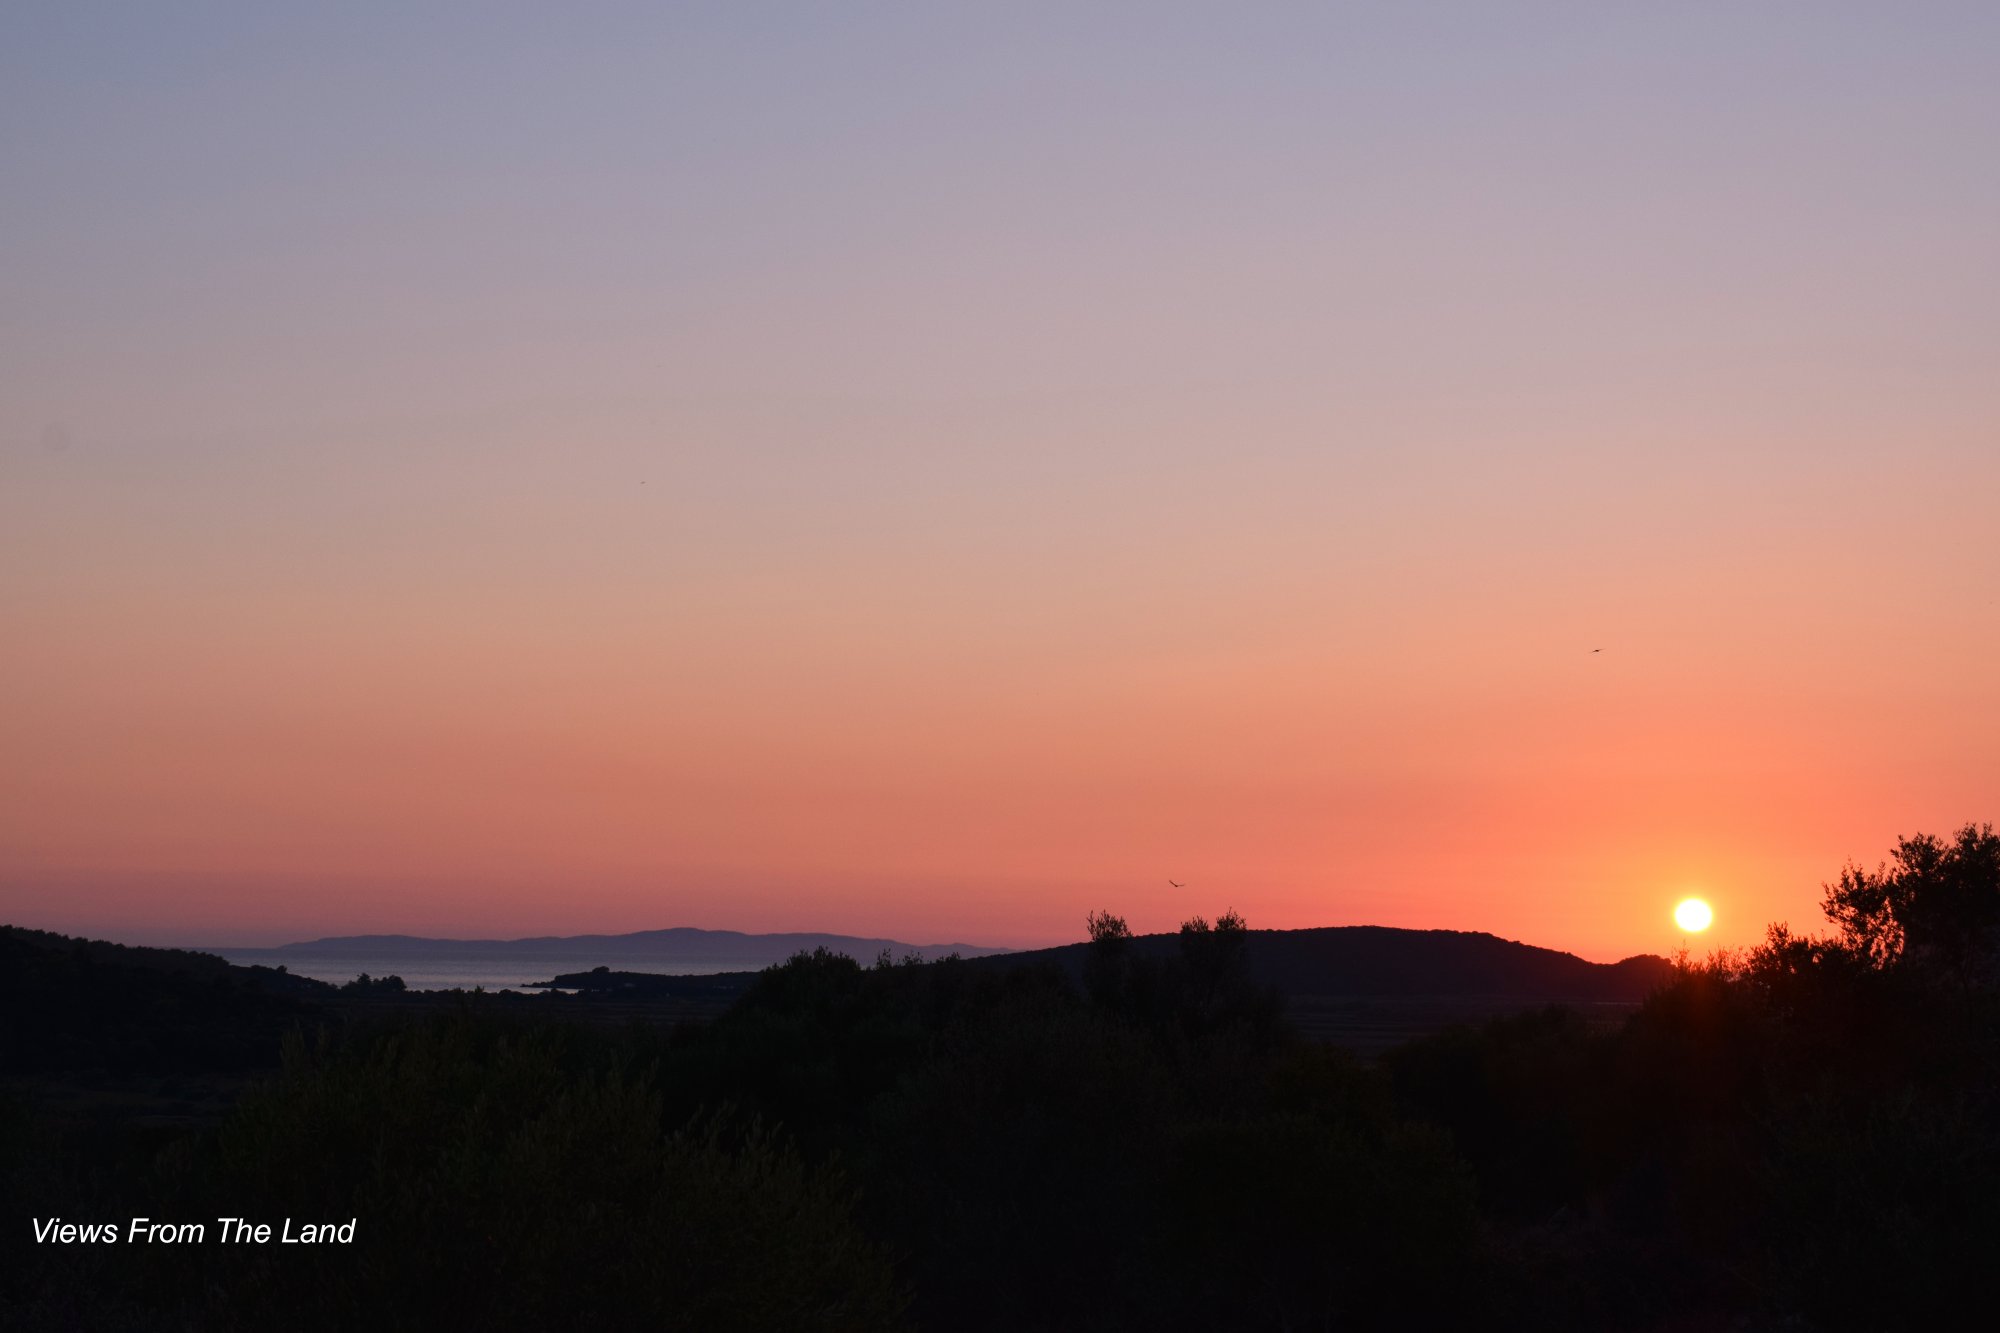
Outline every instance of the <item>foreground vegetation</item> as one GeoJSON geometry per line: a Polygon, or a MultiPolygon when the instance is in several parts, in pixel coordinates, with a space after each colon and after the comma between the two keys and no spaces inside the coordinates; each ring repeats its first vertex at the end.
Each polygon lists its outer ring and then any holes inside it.
{"type": "MultiPolygon", "coordinates": [[[[279,1068],[214,1128],[78,1127],[19,1099],[6,1110],[0,1181],[13,1245],[35,1217],[359,1221],[352,1246],[19,1246],[0,1273],[0,1326],[32,1328],[1297,1329],[1880,1329],[1941,1327],[1979,1298],[2000,1228],[2000,973],[2000,836],[1969,826],[1951,839],[1910,838],[1879,871],[1850,868],[1828,892],[1828,938],[1774,932],[1759,950],[1682,965],[1626,1025],[1610,1030],[1559,1008],[1411,1043],[1373,1065],[1297,1036],[1244,970],[1242,921],[1188,922],[1174,958],[1140,956],[1118,918],[1098,914],[1081,985],[1054,968],[992,968],[805,955],[771,971],[714,1024],[606,1030],[478,1000],[417,1018],[378,1015],[341,1029],[295,1020],[279,1068]]],[[[255,999],[252,1034],[291,1010],[255,999]]]]}

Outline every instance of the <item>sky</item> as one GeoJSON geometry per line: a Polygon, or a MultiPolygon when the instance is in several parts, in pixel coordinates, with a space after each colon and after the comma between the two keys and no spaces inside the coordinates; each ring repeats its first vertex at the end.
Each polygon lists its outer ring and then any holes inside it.
{"type": "Polygon", "coordinates": [[[749,5],[47,4],[24,0],[0,15],[0,920],[133,942],[236,945],[378,931],[490,938],[694,926],[1030,945],[1076,940],[1099,907],[1152,931],[1233,906],[1256,928],[1359,924],[1482,930],[1603,960],[1681,946],[1670,908],[1691,892],[1716,905],[1708,944],[1753,944],[1772,920],[1817,928],[1822,885],[1907,835],[2000,818],[2000,9],[1984,4],[749,5]]]}

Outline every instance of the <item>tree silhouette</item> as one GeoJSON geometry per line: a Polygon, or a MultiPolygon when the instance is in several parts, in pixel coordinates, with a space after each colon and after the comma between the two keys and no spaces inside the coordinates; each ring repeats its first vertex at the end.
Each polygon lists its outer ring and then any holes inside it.
{"type": "Polygon", "coordinates": [[[1132,934],[1124,919],[1107,911],[1087,913],[1086,919],[1089,937],[1093,944],[1115,947],[1120,941],[1128,941],[1132,934]]]}
{"type": "Polygon", "coordinates": [[[1131,932],[1124,919],[1108,911],[1089,912],[1086,921],[1091,946],[1084,967],[1085,989],[1095,1001],[1108,1007],[1118,1007],[1129,987],[1129,974],[1131,970],[1131,932]]]}
{"type": "Polygon", "coordinates": [[[1248,964],[1245,949],[1247,930],[1244,920],[1232,907],[1212,924],[1198,914],[1182,924],[1177,941],[1193,1008],[1204,1016],[1209,1016],[1247,982],[1248,964]]]}
{"type": "Polygon", "coordinates": [[[1962,984],[1992,982],[2000,970],[2000,838],[1991,825],[1966,824],[1949,841],[1927,834],[1900,839],[1889,861],[1871,872],[1849,863],[1837,883],[1827,886],[1823,909],[1847,942],[1879,968],[1904,970],[1962,984]]]}

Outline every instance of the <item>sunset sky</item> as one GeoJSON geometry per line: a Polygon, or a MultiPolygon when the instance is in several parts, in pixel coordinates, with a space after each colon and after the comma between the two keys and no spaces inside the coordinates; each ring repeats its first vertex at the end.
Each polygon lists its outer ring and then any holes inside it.
{"type": "Polygon", "coordinates": [[[1092,907],[1152,931],[1233,905],[1258,927],[1370,924],[1483,930],[1604,960],[1679,946],[1673,903],[1708,897],[1719,945],[1753,943],[1773,919],[1817,927],[1821,884],[1907,835],[2000,814],[2000,6],[1942,5],[459,5],[75,4],[0,8],[0,921],[137,942],[252,944],[377,930],[487,937],[695,926],[1031,945],[1078,939],[1092,907]]]}

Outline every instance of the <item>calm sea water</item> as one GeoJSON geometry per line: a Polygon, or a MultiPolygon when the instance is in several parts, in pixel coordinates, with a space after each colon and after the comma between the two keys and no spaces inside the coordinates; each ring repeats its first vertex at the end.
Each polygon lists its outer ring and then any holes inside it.
{"type": "Polygon", "coordinates": [[[448,956],[428,956],[417,952],[370,956],[355,953],[317,954],[268,949],[208,949],[235,964],[285,967],[293,973],[338,984],[348,982],[364,971],[373,977],[399,975],[410,989],[426,990],[483,987],[487,990],[522,989],[527,983],[549,980],[561,974],[585,971],[601,963],[616,970],[686,975],[759,970],[768,964],[758,960],[704,960],[696,963],[667,956],[631,956],[596,958],[575,954],[539,956],[497,952],[493,954],[458,952],[448,956]]]}

